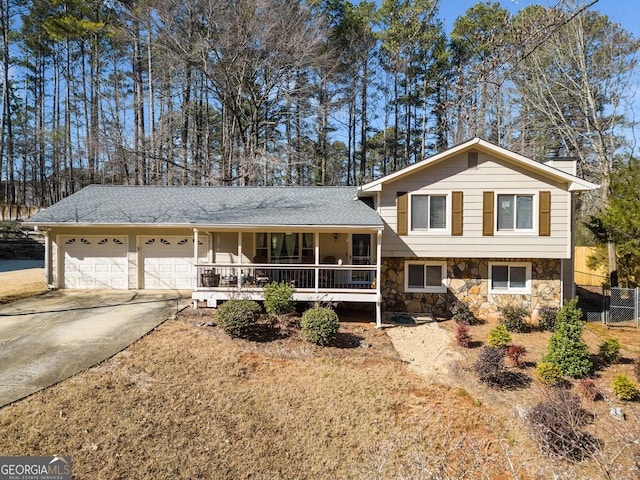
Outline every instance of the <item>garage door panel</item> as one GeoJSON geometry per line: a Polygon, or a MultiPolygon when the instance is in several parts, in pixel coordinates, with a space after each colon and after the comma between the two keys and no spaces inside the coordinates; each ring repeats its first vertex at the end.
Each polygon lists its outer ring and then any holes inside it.
{"type": "Polygon", "coordinates": [[[69,236],[61,238],[60,243],[63,250],[63,288],[87,289],[98,288],[109,288],[126,289],[128,285],[127,274],[127,252],[126,237],[82,236],[69,236]]]}
{"type": "MultiPolygon", "coordinates": [[[[139,238],[143,276],[143,288],[148,289],[191,289],[195,287],[195,270],[193,258],[193,238],[181,236],[145,236],[139,238]]],[[[199,245],[199,256],[205,257],[207,252],[207,245],[200,240],[199,245]]]]}

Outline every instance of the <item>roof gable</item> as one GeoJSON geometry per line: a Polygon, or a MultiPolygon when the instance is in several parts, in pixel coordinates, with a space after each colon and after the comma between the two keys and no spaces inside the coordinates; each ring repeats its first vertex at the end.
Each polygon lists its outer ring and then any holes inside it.
{"type": "Polygon", "coordinates": [[[581,191],[594,190],[599,186],[575,176],[531,159],[486,141],[479,138],[475,138],[453,147],[400,170],[368,183],[358,188],[358,195],[365,196],[367,192],[376,192],[382,190],[382,185],[413,174],[440,162],[444,161],[466,151],[481,151],[506,161],[520,166],[527,170],[540,174],[544,177],[567,184],[567,191],[581,191]]]}

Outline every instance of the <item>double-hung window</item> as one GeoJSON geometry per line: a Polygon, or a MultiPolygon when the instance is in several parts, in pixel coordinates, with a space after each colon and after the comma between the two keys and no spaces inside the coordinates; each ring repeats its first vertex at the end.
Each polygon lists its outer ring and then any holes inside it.
{"type": "Polygon", "coordinates": [[[494,262],[489,264],[489,269],[490,293],[497,294],[531,294],[531,264],[526,262],[520,263],[494,262]]]}
{"type": "Polygon", "coordinates": [[[434,231],[438,231],[443,232],[447,230],[447,194],[412,194],[410,207],[411,209],[411,231],[417,232],[434,231]]]}
{"type": "Polygon", "coordinates": [[[407,261],[405,264],[405,292],[412,293],[443,293],[447,291],[445,282],[447,274],[446,266],[446,262],[442,261],[407,261]]]}
{"type": "Polygon", "coordinates": [[[519,194],[497,194],[497,231],[524,232],[532,232],[534,228],[534,196],[530,194],[523,195],[519,194]]]}

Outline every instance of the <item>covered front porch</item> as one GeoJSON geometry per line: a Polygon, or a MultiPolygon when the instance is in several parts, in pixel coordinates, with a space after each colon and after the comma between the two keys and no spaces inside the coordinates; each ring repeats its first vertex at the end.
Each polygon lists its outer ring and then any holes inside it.
{"type": "Polygon", "coordinates": [[[286,230],[236,231],[208,229],[194,229],[194,236],[195,254],[196,286],[192,294],[195,308],[201,302],[206,302],[207,306],[215,307],[219,301],[234,299],[248,299],[260,301],[264,299],[264,286],[272,282],[288,282],[294,289],[293,300],[307,302],[360,302],[376,304],[376,325],[381,326],[381,299],[379,282],[381,267],[381,229],[343,228],[310,231],[300,228],[286,230]],[[207,256],[203,258],[202,245],[209,245],[207,256]]]}

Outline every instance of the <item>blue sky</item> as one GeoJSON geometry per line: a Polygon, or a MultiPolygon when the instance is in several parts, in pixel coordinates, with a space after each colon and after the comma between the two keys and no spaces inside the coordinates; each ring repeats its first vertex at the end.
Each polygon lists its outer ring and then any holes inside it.
{"type": "MultiPolygon", "coordinates": [[[[614,22],[619,23],[636,37],[640,37],[640,5],[638,0],[600,0],[590,9],[608,15],[614,22]]],[[[478,3],[478,1],[468,0],[440,0],[439,5],[440,18],[444,20],[446,30],[450,31],[452,24],[458,16],[464,15],[467,9],[478,3]]],[[[539,4],[545,6],[550,6],[555,4],[555,2],[544,0],[498,0],[501,5],[512,13],[515,13],[521,9],[530,5],[539,4]]]]}

